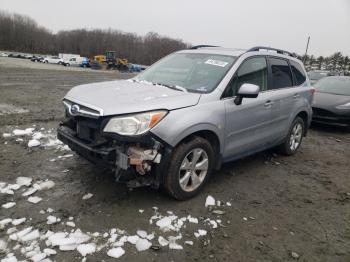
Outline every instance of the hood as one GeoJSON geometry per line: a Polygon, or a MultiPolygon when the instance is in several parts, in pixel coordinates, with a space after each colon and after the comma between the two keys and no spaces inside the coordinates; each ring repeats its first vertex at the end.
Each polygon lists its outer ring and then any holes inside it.
{"type": "Polygon", "coordinates": [[[66,99],[84,106],[102,110],[103,116],[123,114],[162,109],[172,110],[197,105],[201,95],[197,93],[184,92],[157,85],[133,82],[129,80],[118,80],[116,81],[103,82],[97,83],[80,85],[73,88],[69,91],[65,97],[66,99]]]}

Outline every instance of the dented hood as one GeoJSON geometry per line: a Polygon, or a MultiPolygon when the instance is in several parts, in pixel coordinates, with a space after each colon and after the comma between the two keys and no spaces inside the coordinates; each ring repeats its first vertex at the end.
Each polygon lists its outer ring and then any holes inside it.
{"type": "Polygon", "coordinates": [[[200,94],[196,93],[192,93],[175,90],[163,86],[141,83],[133,82],[130,80],[119,80],[115,81],[104,82],[80,85],[72,88],[64,98],[78,104],[100,110],[104,116],[113,115],[124,114],[162,109],[172,110],[196,105],[200,98],[200,94]]]}

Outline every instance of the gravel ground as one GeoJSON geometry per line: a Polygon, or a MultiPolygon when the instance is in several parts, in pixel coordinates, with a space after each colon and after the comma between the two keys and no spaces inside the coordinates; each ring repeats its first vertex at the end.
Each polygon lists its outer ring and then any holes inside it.
{"type": "MultiPolygon", "coordinates": [[[[31,136],[23,136],[21,141],[17,135],[5,138],[1,134],[31,127],[47,136],[54,136],[54,130],[63,114],[61,99],[70,88],[77,84],[131,77],[126,74],[70,68],[32,63],[28,61],[8,58],[0,58],[0,183],[4,181],[3,187],[16,183],[16,177],[33,177],[32,185],[47,180],[55,182],[54,188],[40,190],[32,195],[43,199],[37,204],[31,203],[21,193],[29,188],[14,189],[14,194],[0,193],[0,205],[15,201],[15,206],[7,209],[0,207],[0,220],[26,217],[25,223],[15,226],[6,224],[0,231],[0,259],[6,257],[6,253],[12,252],[20,259],[25,258],[20,250],[31,242],[9,240],[13,226],[19,231],[30,226],[39,231],[42,239],[32,244],[41,250],[46,247],[44,234],[49,230],[55,232],[69,232],[78,228],[91,239],[86,243],[96,243],[98,251],[86,257],[88,261],[115,261],[107,255],[116,239],[107,240],[113,236],[135,236],[138,230],[145,230],[150,238],[153,231],[155,238],[144,242],[152,242],[151,249],[139,252],[134,244],[124,243],[125,254],[118,259],[122,261],[333,261],[350,262],[350,133],[343,130],[318,126],[312,128],[296,156],[286,157],[275,154],[273,150],[264,152],[224,165],[220,171],[216,172],[200,195],[186,202],[178,202],[159,192],[146,187],[129,192],[124,185],[116,184],[111,173],[96,168],[70,151],[65,151],[59,146],[42,142],[42,146],[29,148],[27,144],[31,136]],[[176,241],[183,249],[173,249],[177,245],[159,247],[158,236],[180,236],[176,241]],[[162,217],[172,220],[172,226],[176,223],[177,231],[170,227],[168,232],[158,226],[162,217]],[[209,194],[222,204],[206,208],[204,204],[209,194]],[[60,218],[60,222],[48,225],[46,220],[49,215],[60,218]],[[206,235],[195,237],[199,229],[207,231],[206,235]],[[82,196],[92,193],[92,198],[83,200],[82,196]],[[1,239],[5,241],[7,248],[1,249],[1,239]],[[75,227],[67,226],[68,221],[74,222],[75,227]],[[182,228],[178,218],[184,218],[182,228]],[[198,223],[187,217],[198,218],[198,223]],[[155,215],[154,219],[152,225],[149,220],[155,215]]],[[[58,247],[53,248],[58,252],[50,259],[58,261],[82,261],[82,255],[77,251],[60,251],[58,247]]]]}

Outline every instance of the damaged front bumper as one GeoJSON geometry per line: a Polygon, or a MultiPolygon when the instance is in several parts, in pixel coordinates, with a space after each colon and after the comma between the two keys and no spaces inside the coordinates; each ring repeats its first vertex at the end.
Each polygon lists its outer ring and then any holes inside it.
{"type": "Polygon", "coordinates": [[[171,152],[171,148],[150,134],[144,135],[138,138],[132,137],[122,137],[115,134],[103,133],[100,128],[96,128],[90,124],[84,126],[79,123],[72,123],[67,121],[60,124],[57,130],[57,135],[58,139],[71,148],[75,152],[96,165],[108,168],[114,171],[119,182],[127,182],[130,187],[135,187],[145,185],[150,185],[155,187],[159,187],[161,180],[161,174],[165,167],[171,152]]]}

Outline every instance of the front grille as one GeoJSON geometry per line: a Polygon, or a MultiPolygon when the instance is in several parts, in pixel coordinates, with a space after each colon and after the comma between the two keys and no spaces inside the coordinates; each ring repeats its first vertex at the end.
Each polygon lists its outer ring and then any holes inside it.
{"type": "Polygon", "coordinates": [[[102,115],[101,111],[96,110],[77,103],[74,103],[70,101],[65,99],[64,101],[63,99],[63,103],[66,109],[66,114],[72,116],[82,116],[90,118],[94,118],[96,119],[102,115]],[[74,108],[78,108],[78,110],[77,111],[71,110],[74,108]]]}
{"type": "Polygon", "coordinates": [[[100,135],[99,123],[96,121],[89,119],[84,119],[78,118],[76,121],[76,131],[77,135],[80,139],[85,140],[90,142],[95,141],[99,139],[100,135]]]}
{"type": "Polygon", "coordinates": [[[91,145],[95,145],[102,144],[107,141],[106,140],[106,139],[102,137],[102,132],[101,127],[102,123],[102,119],[97,119],[78,116],[74,117],[70,116],[68,116],[64,122],[64,125],[68,127],[74,132],[76,137],[82,140],[91,145]]]}

